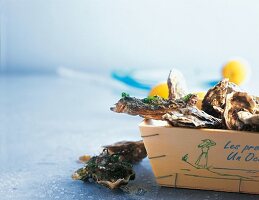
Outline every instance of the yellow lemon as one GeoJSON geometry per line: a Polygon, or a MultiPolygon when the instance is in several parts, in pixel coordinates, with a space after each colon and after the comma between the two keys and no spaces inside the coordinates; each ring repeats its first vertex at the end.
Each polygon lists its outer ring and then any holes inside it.
{"type": "Polygon", "coordinates": [[[149,93],[149,96],[156,96],[156,95],[167,99],[169,95],[169,90],[166,82],[161,82],[163,83],[158,84],[151,89],[149,93]]]}
{"type": "Polygon", "coordinates": [[[198,99],[203,99],[205,97],[206,93],[207,92],[195,92],[194,95],[195,93],[198,97],[198,99]]]}
{"type": "Polygon", "coordinates": [[[236,60],[232,60],[228,62],[223,66],[222,72],[222,76],[225,78],[229,78],[229,81],[234,83],[238,85],[242,84],[245,80],[248,74],[248,66],[244,61],[236,60]]]}
{"type": "Polygon", "coordinates": [[[195,92],[194,95],[195,93],[198,97],[198,100],[196,105],[200,110],[202,106],[202,102],[206,94],[206,92],[195,92]]]}

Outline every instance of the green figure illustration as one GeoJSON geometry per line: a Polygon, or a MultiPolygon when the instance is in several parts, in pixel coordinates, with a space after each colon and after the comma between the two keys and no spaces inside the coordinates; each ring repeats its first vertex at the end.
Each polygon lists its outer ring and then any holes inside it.
{"type": "Polygon", "coordinates": [[[195,165],[199,168],[200,168],[204,169],[208,167],[208,154],[210,147],[215,146],[216,144],[215,142],[209,139],[205,139],[201,141],[203,142],[197,146],[199,147],[197,148],[200,148],[202,152],[195,163],[195,165]]]}

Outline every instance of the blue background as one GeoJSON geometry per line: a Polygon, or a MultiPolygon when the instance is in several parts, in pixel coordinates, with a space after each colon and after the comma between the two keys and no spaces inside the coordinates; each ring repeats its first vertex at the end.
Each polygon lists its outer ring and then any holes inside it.
{"type": "Polygon", "coordinates": [[[103,1],[93,0],[1,0],[1,64],[0,68],[2,72],[55,72],[59,66],[92,70],[107,70],[115,68],[169,68],[176,67],[182,69],[205,68],[218,69],[229,59],[236,56],[246,58],[254,69],[258,67],[259,61],[259,3],[255,0],[222,0],[214,1],[200,0],[186,1],[164,0],[160,1],[150,0],[127,0],[123,1],[115,0],[109,0],[103,1]]]}

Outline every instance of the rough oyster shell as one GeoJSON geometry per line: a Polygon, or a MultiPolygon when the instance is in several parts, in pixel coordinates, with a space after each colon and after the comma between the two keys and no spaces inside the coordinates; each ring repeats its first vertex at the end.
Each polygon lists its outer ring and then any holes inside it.
{"type": "Polygon", "coordinates": [[[175,100],[164,99],[160,97],[150,97],[142,99],[139,99],[134,97],[126,96],[127,97],[122,97],[115,105],[115,107],[111,107],[110,110],[119,113],[126,113],[130,115],[138,115],[146,119],[154,119],[161,120],[163,115],[171,111],[179,108],[180,107],[185,107],[186,103],[183,99],[179,99],[175,100]]]}
{"type": "Polygon", "coordinates": [[[234,91],[239,91],[240,89],[233,83],[229,82],[229,80],[228,79],[224,79],[221,81],[212,88],[208,90],[202,102],[202,110],[203,110],[207,113],[215,117],[220,118],[222,117],[222,114],[224,110],[226,99],[226,95],[234,91]]]}
{"type": "Polygon", "coordinates": [[[169,90],[169,94],[168,98],[171,99],[179,99],[187,95],[186,83],[184,78],[180,71],[174,69],[170,71],[167,81],[168,88],[169,90]]]}
{"type": "Polygon", "coordinates": [[[73,179],[76,180],[88,181],[92,180],[97,183],[105,186],[111,189],[114,189],[126,184],[131,180],[135,179],[135,174],[130,163],[120,160],[120,156],[117,154],[109,154],[107,150],[106,149],[103,153],[98,156],[95,156],[90,159],[83,168],[78,169],[72,176],[73,179]]]}
{"type": "Polygon", "coordinates": [[[239,113],[238,111],[238,117],[243,123],[253,125],[259,125],[259,114],[252,114],[249,112],[244,111],[240,111],[239,113]]]}
{"type": "Polygon", "coordinates": [[[147,153],[143,142],[142,140],[140,141],[135,141],[137,142],[129,141],[123,141],[115,143],[115,144],[103,146],[103,147],[107,149],[109,154],[116,154],[120,155],[120,159],[133,164],[139,162],[147,156],[147,153]]]}
{"type": "Polygon", "coordinates": [[[173,111],[170,113],[165,114],[163,117],[164,120],[168,121],[171,125],[176,126],[194,128],[221,128],[222,124],[221,119],[216,118],[202,111],[195,107],[187,106],[189,107],[178,109],[177,111],[173,111]]]}
{"type": "Polygon", "coordinates": [[[232,92],[226,96],[226,103],[225,108],[223,114],[223,121],[226,127],[226,128],[234,130],[252,130],[252,126],[249,122],[252,120],[248,120],[254,113],[256,109],[256,102],[255,102],[253,97],[249,95],[245,92],[232,92]]]}

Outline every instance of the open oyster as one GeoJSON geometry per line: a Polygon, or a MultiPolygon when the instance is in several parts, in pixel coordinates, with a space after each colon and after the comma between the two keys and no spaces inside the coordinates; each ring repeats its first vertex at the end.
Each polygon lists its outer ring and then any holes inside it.
{"type": "Polygon", "coordinates": [[[123,141],[115,143],[116,144],[108,145],[104,146],[105,150],[106,148],[108,152],[110,154],[118,154],[120,155],[120,159],[133,164],[139,162],[147,156],[147,153],[143,142],[142,140],[140,141],[133,142],[131,141],[123,141]]]}
{"type": "Polygon", "coordinates": [[[85,166],[84,167],[77,170],[72,176],[73,179],[77,180],[88,181],[92,180],[97,183],[105,186],[111,189],[114,189],[126,184],[130,181],[128,180],[134,180],[135,176],[135,174],[130,163],[127,162],[122,160],[119,154],[111,154],[105,149],[101,155],[92,157],[89,161],[87,161],[85,166]]]}
{"type": "Polygon", "coordinates": [[[255,129],[254,125],[255,126],[254,122],[256,123],[258,122],[257,118],[257,114],[255,117],[254,115],[256,108],[256,102],[255,102],[253,97],[249,95],[245,92],[232,92],[226,96],[226,103],[225,108],[223,114],[223,121],[225,125],[228,129],[237,130],[253,130],[255,129]]]}
{"type": "Polygon", "coordinates": [[[221,81],[212,88],[208,90],[202,102],[202,110],[211,115],[218,118],[221,118],[224,110],[226,98],[226,95],[229,94],[234,91],[239,91],[239,88],[233,83],[229,82],[229,80],[228,79],[224,79],[221,81]]]}
{"type": "Polygon", "coordinates": [[[164,115],[163,118],[164,120],[168,121],[171,125],[176,126],[182,127],[197,128],[221,128],[222,124],[221,119],[216,118],[202,111],[195,107],[189,106],[188,107],[182,108],[175,111],[173,111],[164,115]]]}

